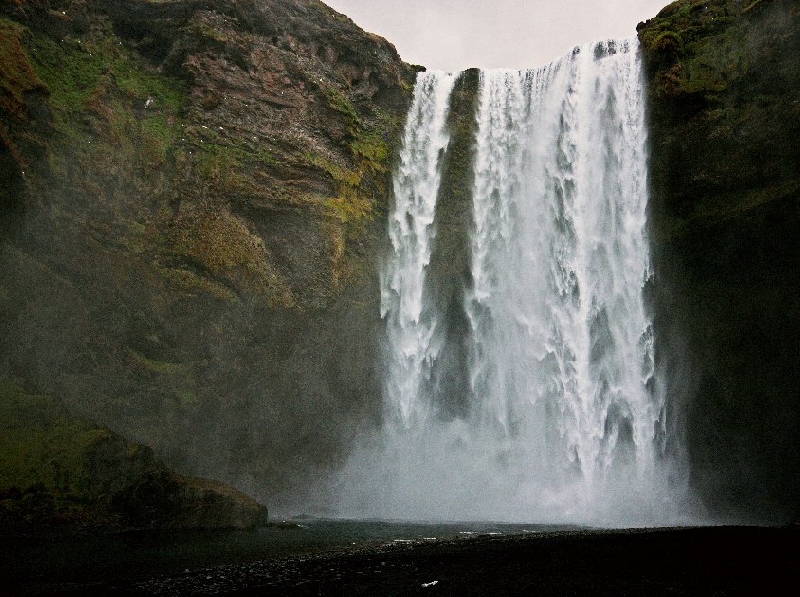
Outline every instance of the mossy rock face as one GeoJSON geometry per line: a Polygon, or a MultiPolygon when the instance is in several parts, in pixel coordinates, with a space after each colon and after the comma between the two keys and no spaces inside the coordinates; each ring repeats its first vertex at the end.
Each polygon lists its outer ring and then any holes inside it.
{"type": "Polygon", "coordinates": [[[638,26],[648,76],[648,98],[655,158],[652,165],[654,197],[652,209],[662,223],[655,232],[668,238],[677,237],[693,225],[739,217],[772,201],[786,201],[800,193],[800,155],[794,142],[800,132],[800,92],[797,85],[800,75],[797,57],[800,52],[800,9],[795,3],[776,0],[757,2],[679,0],[662,10],[657,17],[638,26]]]}
{"type": "Polygon", "coordinates": [[[467,350],[471,330],[464,303],[464,289],[471,286],[471,253],[470,234],[474,227],[472,195],[473,179],[473,152],[477,127],[477,115],[479,87],[479,70],[471,69],[460,74],[451,93],[447,124],[450,138],[447,150],[442,160],[441,181],[434,219],[435,235],[432,244],[429,279],[438,282],[425,288],[427,304],[435,305],[432,312],[448,314],[445,319],[437,323],[437,333],[443,334],[448,340],[442,344],[448,348],[440,354],[432,372],[432,385],[440,394],[434,402],[444,405],[442,416],[464,416],[468,414],[471,392],[468,367],[469,357],[467,350]]]}
{"type": "Polygon", "coordinates": [[[0,387],[0,526],[5,532],[24,533],[142,528],[248,528],[266,522],[267,509],[232,489],[216,482],[182,477],[169,470],[156,460],[149,448],[127,441],[106,429],[72,417],[55,399],[28,393],[12,380],[1,379],[0,387]]]}
{"type": "Polygon", "coordinates": [[[266,0],[260,1],[38,0],[0,3],[0,260],[0,373],[22,380],[35,393],[59,396],[67,410],[152,447],[172,467],[238,484],[266,499],[282,488],[303,483],[298,468],[313,475],[345,457],[354,421],[375,424],[380,412],[378,267],[391,185],[391,169],[416,73],[384,39],[363,32],[348,19],[315,0],[266,0]]]}
{"type": "Polygon", "coordinates": [[[18,216],[23,204],[20,198],[25,186],[25,172],[36,158],[32,159],[25,154],[38,156],[45,141],[43,137],[47,132],[41,122],[37,122],[37,116],[41,116],[41,102],[50,94],[47,86],[38,76],[25,53],[26,30],[18,24],[0,17],[0,64],[4,65],[0,73],[0,111],[4,116],[3,125],[0,129],[0,226],[13,224],[14,216],[18,216]],[[19,134],[24,130],[26,135],[19,134]]]}
{"type": "Polygon", "coordinates": [[[648,74],[647,88],[651,146],[651,230],[654,243],[657,286],[656,309],[657,353],[676,404],[683,402],[692,466],[692,482],[713,511],[757,520],[780,521],[797,517],[800,488],[800,412],[796,399],[796,340],[800,335],[798,288],[800,192],[800,154],[796,140],[800,137],[800,5],[791,1],[679,0],[638,28],[648,74]]]}

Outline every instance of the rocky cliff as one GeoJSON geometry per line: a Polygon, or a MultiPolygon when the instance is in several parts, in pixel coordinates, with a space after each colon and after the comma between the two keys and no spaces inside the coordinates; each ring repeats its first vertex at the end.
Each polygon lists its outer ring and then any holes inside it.
{"type": "Polygon", "coordinates": [[[264,500],[341,459],[354,427],[379,418],[376,327],[379,323],[377,267],[390,181],[390,158],[404,118],[415,75],[387,41],[367,33],[317,0],[13,0],[0,4],[0,207],[0,376],[59,399],[68,411],[146,445],[177,470],[228,481],[264,500]]]}
{"type": "MultiPolygon", "coordinates": [[[[168,495],[179,495],[173,474],[146,461],[139,469],[122,455],[139,451],[116,434],[152,447],[158,456],[181,472],[220,479],[278,506],[314,489],[314,481],[342,461],[358,427],[378,423],[380,412],[379,286],[377,280],[393,155],[411,93],[415,68],[402,63],[392,47],[315,0],[5,0],[0,9],[0,379],[22,411],[46,394],[63,421],[43,435],[36,414],[14,423],[18,440],[54,442],[62,423],[74,430],[75,446],[113,445],[124,483],[115,495],[132,495],[157,477],[168,495]]],[[[797,404],[798,224],[800,95],[798,7],[791,0],[678,0],[638,27],[647,66],[651,140],[651,224],[656,274],[654,300],[659,366],[671,397],[675,429],[685,429],[694,485],[712,513],[773,521],[796,517],[800,474],[800,433],[797,404]]],[[[437,304],[457,310],[466,265],[462,259],[470,216],[464,208],[470,182],[464,166],[475,122],[451,117],[452,144],[445,159],[437,219],[442,225],[430,264],[449,282],[436,289],[437,304]]],[[[50,463],[28,488],[4,480],[5,501],[35,494],[57,477],[50,463]]],[[[444,385],[466,383],[457,349],[435,371],[444,385]]],[[[475,71],[463,73],[453,97],[467,115],[475,92],[475,71]]],[[[73,503],[107,503],[64,486],[73,503]]],[[[460,339],[464,323],[454,320],[447,334],[460,339]]],[[[125,516],[94,507],[93,516],[125,516]]],[[[89,447],[74,457],[91,463],[89,447]]]]}
{"type": "Polygon", "coordinates": [[[713,512],[771,521],[797,518],[800,489],[800,409],[798,405],[798,339],[800,335],[799,269],[800,140],[800,7],[796,2],[777,0],[679,0],[638,27],[648,69],[652,182],[651,216],[656,265],[656,322],[658,350],[672,399],[681,398],[692,467],[692,483],[713,512]]]}

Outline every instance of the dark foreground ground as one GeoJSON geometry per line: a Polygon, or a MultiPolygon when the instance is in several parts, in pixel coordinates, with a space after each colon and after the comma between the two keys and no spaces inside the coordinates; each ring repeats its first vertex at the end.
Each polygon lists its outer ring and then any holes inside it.
{"type": "Polygon", "coordinates": [[[345,549],[339,548],[304,555],[278,556],[262,560],[228,564],[150,578],[130,576],[93,582],[46,584],[15,589],[6,584],[6,594],[89,595],[408,595],[412,594],[503,595],[792,595],[800,592],[800,530],[796,528],[729,527],[609,531],[579,530],[511,535],[483,535],[433,541],[396,542],[345,549]]]}

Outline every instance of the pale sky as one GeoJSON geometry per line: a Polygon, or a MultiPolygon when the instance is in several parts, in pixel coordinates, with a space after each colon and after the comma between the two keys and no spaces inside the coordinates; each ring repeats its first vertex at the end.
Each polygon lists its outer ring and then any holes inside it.
{"type": "Polygon", "coordinates": [[[322,0],[328,5],[351,18],[361,28],[386,38],[395,46],[403,60],[433,69],[460,70],[471,67],[525,69],[543,65],[567,53],[576,45],[602,39],[635,36],[637,23],[655,16],[670,0],[322,0]]]}

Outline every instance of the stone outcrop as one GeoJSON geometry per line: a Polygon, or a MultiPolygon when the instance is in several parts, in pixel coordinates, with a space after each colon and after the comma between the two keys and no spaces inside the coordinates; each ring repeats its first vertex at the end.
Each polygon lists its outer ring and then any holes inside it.
{"type": "Polygon", "coordinates": [[[252,499],[219,482],[181,476],[166,468],[147,447],[127,441],[107,429],[73,417],[56,400],[28,393],[15,384],[5,380],[0,385],[0,526],[4,533],[50,533],[67,531],[147,529],[250,528],[267,522],[267,509],[252,499]]]}
{"type": "Polygon", "coordinates": [[[470,287],[472,283],[470,235],[474,225],[472,200],[473,176],[472,160],[477,124],[475,117],[478,99],[479,73],[478,69],[469,69],[460,74],[453,87],[448,114],[448,128],[450,137],[446,152],[441,157],[441,182],[436,203],[435,224],[436,233],[431,240],[432,247],[428,278],[437,282],[429,284],[426,291],[430,297],[432,313],[444,314],[437,323],[438,331],[445,340],[432,369],[431,380],[436,403],[442,405],[442,417],[468,416],[471,393],[469,374],[469,345],[470,323],[467,319],[464,301],[464,289],[470,287]]]}
{"type": "Polygon", "coordinates": [[[798,403],[799,274],[800,138],[800,7],[796,2],[777,0],[679,0],[638,27],[648,71],[648,91],[652,153],[651,216],[656,265],[656,311],[657,349],[673,400],[681,396],[692,470],[692,483],[713,512],[771,521],[796,518],[800,485],[800,409],[798,403]]]}
{"type": "Polygon", "coordinates": [[[316,0],[21,0],[0,4],[0,208],[0,376],[21,380],[36,392],[59,397],[68,411],[151,447],[169,465],[185,473],[226,480],[260,499],[270,499],[341,460],[355,428],[379,419],[379,298],[377,266],[389,193],[391,161],[413,87],[415,70],[401,61],[393,47],[316,0]]]}

